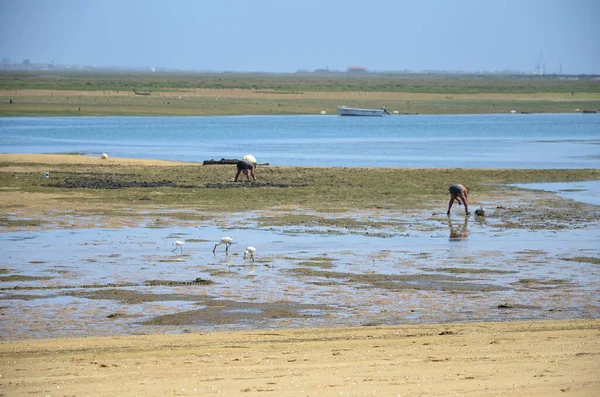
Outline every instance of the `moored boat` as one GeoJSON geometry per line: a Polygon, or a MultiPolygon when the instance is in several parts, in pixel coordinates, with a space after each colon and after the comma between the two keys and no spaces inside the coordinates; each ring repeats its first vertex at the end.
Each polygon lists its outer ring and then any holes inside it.
{"type": "Polygon", "coordinates": [[[382,116],[385,114],[390,114],[383,106],[381,109],[368,109],[354,108],[343,106],[337,106],[338,113],[342,116],[382,116]]]}

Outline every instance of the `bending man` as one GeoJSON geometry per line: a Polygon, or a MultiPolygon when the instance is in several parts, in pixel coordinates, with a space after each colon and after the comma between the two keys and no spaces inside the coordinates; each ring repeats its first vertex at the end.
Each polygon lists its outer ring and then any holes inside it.
{"type": "Polygon", "coordinates": [[[236,183],[241,172],[242,173],[246,176],[246,177],[248,181],[250,181],[250,177],[251,175],[253,180],[256,180],[255,172],[256,164],[248,160],[239,160],[237,163],[237,171],[234,180],[236,183]]]}
{"type": "Polygon", "coordinates": [[[449,191],[451,196],[448,207],[447,215],[450,215],[450,211],[452,206],[455,199],[458,203],[460,207],[461,203],[465,205],[465,211],[466,215],[470,215],[470,212],[468,210],[468,189],[464,186],[460,184],[454,184],[449,187],[449,191]]]}

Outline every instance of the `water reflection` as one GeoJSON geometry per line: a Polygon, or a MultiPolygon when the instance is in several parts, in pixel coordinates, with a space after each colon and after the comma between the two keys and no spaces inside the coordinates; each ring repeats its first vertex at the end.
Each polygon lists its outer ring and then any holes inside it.
{"type": "MultiPolygon", "coordinates": [[[[227,251],[224,255],[218,255],[217,253],[213,252],[213,258],[216,263],[223,265],[225,265],[230,267],[235,265],[232,256],[231,257],[227,251]]],[[[235,256],[237,255],[232,255],[235,256]]]]}
{"type": "Polygon", "coordinates": [[[468,238],[468,223],[469,219],[468,216],[465,216],[464,223],[461,225],[454,225],[451,218],[449,216],[448,221],[450,231],[449,240],[460,240],[468,238]]]}

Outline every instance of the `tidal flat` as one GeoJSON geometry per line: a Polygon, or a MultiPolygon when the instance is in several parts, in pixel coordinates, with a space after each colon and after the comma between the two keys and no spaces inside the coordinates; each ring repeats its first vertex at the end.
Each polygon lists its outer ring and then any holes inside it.
{"type": "Polygon", "coordinates": [[[598,170],[465,170],[364,169],[355,172],[317,167],[263,167],[256,183],[230,182],[232,167],[117,159],[103,160],[81,156],[0,155],[0,174],[3,184],[0,280],[0,305],[3,309],[2,336],[6,339],[145,334],[248,329],[362,326],[487,321],[585,319],[600,315],[598,257],[600,207],[541,190],[524,189],[510,184],[599,180],[598,170]],[[446,215],[448,179],[466,181],[471,188],[471,209],[485,208],[485,217],[465,216],[463,207],[454,207],[451,216],[446,215]],[[229,250],[214,244],[225,234],[236,238],[229,250]],[[242,258],[247,245],[256,246],[255,261],[242,258]],[[174,240],[185,240],[182,250],[173,251],[174,240]],[[45,169],[51,169],[51,180],[42,176],[45,169]],[[155,186],[155,181],[169,181],[173,184],[155,186]]]}

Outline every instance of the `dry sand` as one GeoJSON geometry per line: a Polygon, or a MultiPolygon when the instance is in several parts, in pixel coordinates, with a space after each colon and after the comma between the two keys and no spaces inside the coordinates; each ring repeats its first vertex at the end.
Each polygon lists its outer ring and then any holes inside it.
{"type": "Polygon", "coordinates": [[[579,321],[486,323],[322,329],[275,330],[171,335],[15,341],[0,343],[2,394],[8,396],[170,395],[315,396],[420,396],[457,395],[478,396],[497,395],[520,396],[597,396],[600,390],[600,320],[577,320],[579,321]]]}
{"type": "MultiPolygon", "coordinates": [[[[577,97],[565,92],[556,93],[550,92],[543,92],[531,94],[507,93],[451,94],[400,92],[335,91],[331,92],[327,91],[317,92],[309,91],[293,92],[293,93],[270,90],[232,89],[205,89],[197,88],[185,90],[155,92],[151,94],[155,97],[175,98],[182,97],[231,98],[294,99],[331,99],[340,100],[363,99],[398,100],[430,100],[459,99],[466,100],[470,99],[487,100],[543,100],[572,102],[576,101],[597,99],[598,95],[594,93],[577,93],[577,97]]],[[[68,90],[54,90],[24,89],[22,90],[0,90],[0,97],[46,96],[51,97],[77,97],[81,96],[98,97],[136,97],[131,90],[119,91],[114,90],[94,91],[68,90]]]]}
{"type": "MultiPolygon", "coordinates": [[[[33,163],[40,164],[40,168],[44,164],[65,164],[108,165],[141,165],[152,166],[156,165],[165,166],[177,166],[191,163],[172,161],[154,160],[123,158],[111,158],[110,156],[106,159],[102,159],[99,152],[97,157],[78,155],[52,154],[10,154],[2,153],[0,156],[0,162],[7,163],[33,163]]],[[[0,170],[8,171],[12,169],[7,167],[0,170]]]]}

